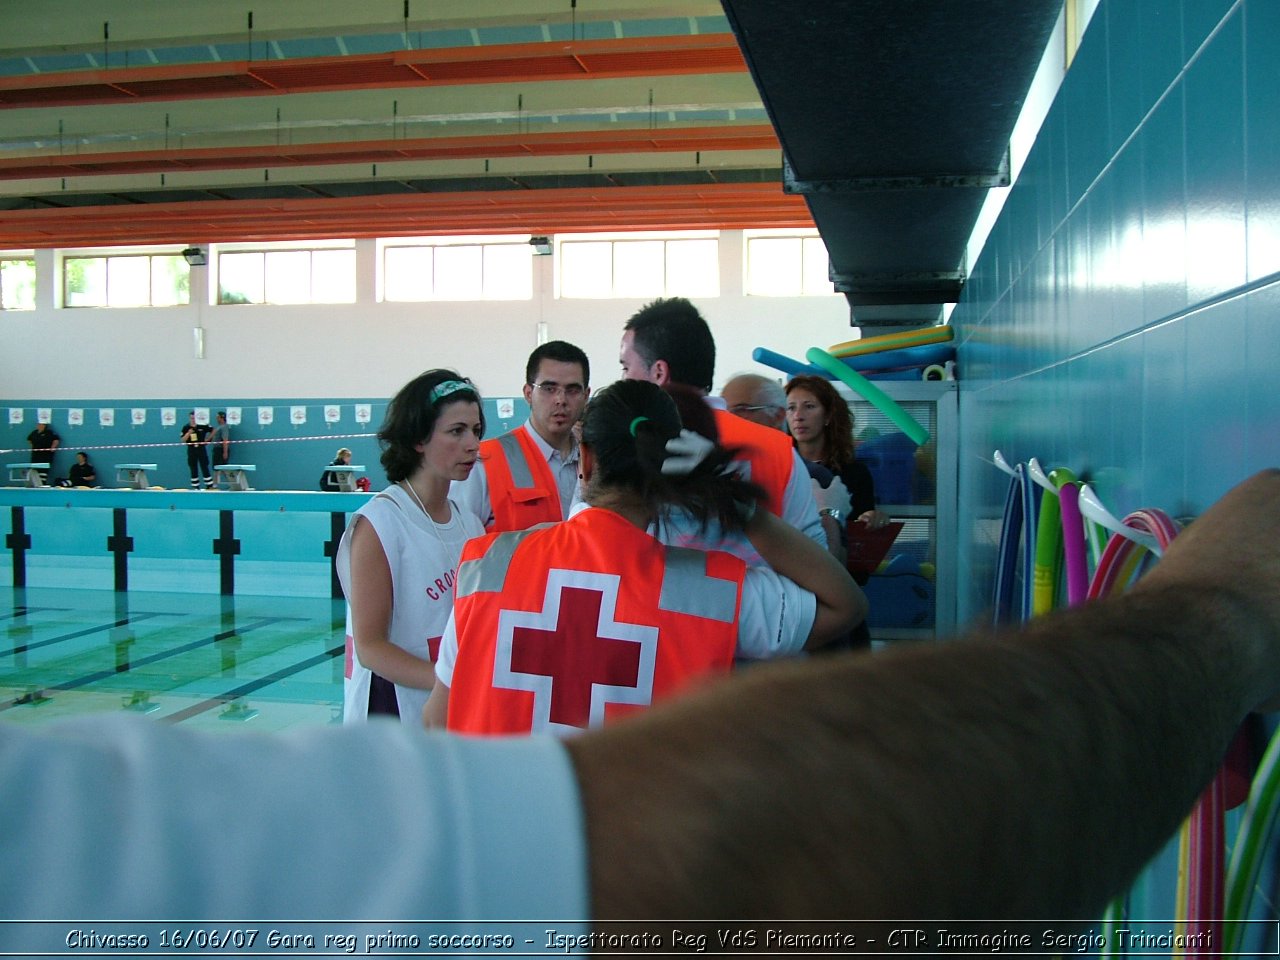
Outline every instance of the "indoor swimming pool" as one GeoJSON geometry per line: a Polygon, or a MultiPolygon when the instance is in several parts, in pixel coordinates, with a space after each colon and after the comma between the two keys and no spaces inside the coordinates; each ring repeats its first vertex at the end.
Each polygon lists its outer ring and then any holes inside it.
{"type": "Polygon", "coordinates": [[[0,610],[0,722],[33,725],[69,716],[128,712],[159,722],[211,730],[256,729],[271,731],[341,722],[345,607],[340,599],[109,591],[50,588],[10,588],[0,610]]]}

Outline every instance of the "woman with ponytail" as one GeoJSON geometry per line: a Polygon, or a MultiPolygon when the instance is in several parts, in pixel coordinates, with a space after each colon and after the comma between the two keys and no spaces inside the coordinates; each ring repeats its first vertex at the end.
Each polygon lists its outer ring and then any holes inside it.
{"type": "Polygon", "coordinates": [[[674,400],[653,383],[623,380],[600,391],[588,404],[582,425],[581,460],[586,507],[561,524],[477,538],[465,547],[459,569],[453,616],[442,640],[435,688],[424,715],[428,725],[475,733],[577,732],[638,711],[731,668],[735,658],[770,659],[817,647],[846,632],[865,615],[866,601],[846,571],[823,548],[757,505],[762,492],[731,468],[730,452],[682,425],[674,400]],[[664,545],[646,531],[661,514],[678,508],[700,522],[744,532],[770,566],[751,569],[731,554],[664,545]]]}

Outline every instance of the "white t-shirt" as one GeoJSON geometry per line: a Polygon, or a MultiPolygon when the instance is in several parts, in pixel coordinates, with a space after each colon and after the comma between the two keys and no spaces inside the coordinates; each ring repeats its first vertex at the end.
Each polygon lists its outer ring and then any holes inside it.
{"type": "MultiPolygon", "coordinates": [[[[451,504],[451,518],[447,524],[433,524],[413,498],[399,485],[392,485],[370,500],[353,515],[338,548],[336,570],[345,595],[351,597],[350,540],[358,517],[370,523],[381,544],[390,566],[393,584],[393,607],[389,635],[391,642],[421,659],[430,660],[429,645],[442,635],[452,609],[454,579],[464,542],[485,532],[475,517],[451,504]]],[[[371,672],[360,662],[357,648],[351,657],[350,676],[344,680],[344,722],[359,722],[366,719],[371,672]]],[[[412,726],[421,725],[421,713],[430,691],[395,685],[401,721],[412,726]]],[[[347,636],[352,637],[352,620],[348,602],[347,636]]]]}
{"type": "MultiPolygon", "coordinates": [[[[188,731],[136,717],[96,715],[32,728],[0,723],[0,917],[64,921],[51,930],[28,924],[3,925],[4,950],[16,953],[65,953],[67,931],[107,920],[224,921],[219,927],[257,927],[262,950],[273,920],[376,921],[383,931],[398,920],[525,919],[536,921],[534,937],[552,924],[563,932],[587,932],[586,848],[576,778],[562,745],[549,738],[464,738],[412,730],[386,720],[277,734],[188,731]]],[[[324,924],[310,928],[320,941],[324,924]]]]}

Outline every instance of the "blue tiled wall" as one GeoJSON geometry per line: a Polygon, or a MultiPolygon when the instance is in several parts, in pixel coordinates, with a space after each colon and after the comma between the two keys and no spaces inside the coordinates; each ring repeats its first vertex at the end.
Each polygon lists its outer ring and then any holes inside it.
{"type": "Polygon", "coordinates": [[[1280,229],[1280,20],[1280,5],[1271,0],[1125,0],[1101,5],[954,314],[961,370],[961,569],[971,571],[959,602],[961,622],[981,614],[991,602],[992,517],[999,517],[1006,482],[990,463],[995,448],[1013,460],[1037,456],[1046,467],[1064,465],[1093,478],[1101,498],[1119,515],[1143,506],[1158,506],[1176,515],[1195,515],[1246,474],[1280,461],[1280,229]]]}
{"type": "Polygon", "coordinates": [[[1067,466],[1093,480],[1101,498],[1118,516],[1145,506],[1193,517],[1245,475],[1280,462],[1280,26],[1280,4],[1272,0],[1104,0],[1089,26],[1083,43],[955,312],[961,381],[959,619],[963,624],[990,608],[995,538],[1008,480],[992,466],[992,451],[999,448],[1011,461],[1037,457],[1045,467],[1067,466]]]}

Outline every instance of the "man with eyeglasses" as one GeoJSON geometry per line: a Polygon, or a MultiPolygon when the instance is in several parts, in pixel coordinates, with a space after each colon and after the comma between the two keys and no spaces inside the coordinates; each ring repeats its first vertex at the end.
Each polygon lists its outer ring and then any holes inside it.
{"type": "Polygon", "coordinates": [[[761,375],[752,373],[743,373],[730,378],[722,387],[721,396],[730,412],[742,418],[772,429],[783,430],[786,412],[786,393],[778,382],[761,375]]]}
{"type": "Polygon", "coordinates": [[[531,409],[528,422],[501,437],[485,440],[480,447],[479,461],[466,480],[452,482],[450,495],[461,508],[472,513],[491,531],[522,530],[543,522],[557,522],[567,517],[578,480],[579,451],[572,427],[580,420],[589,395],[589,361],[584,351],[572,344],[558,340],[539,345],[528,358],[523,394],[531,409]]]}

